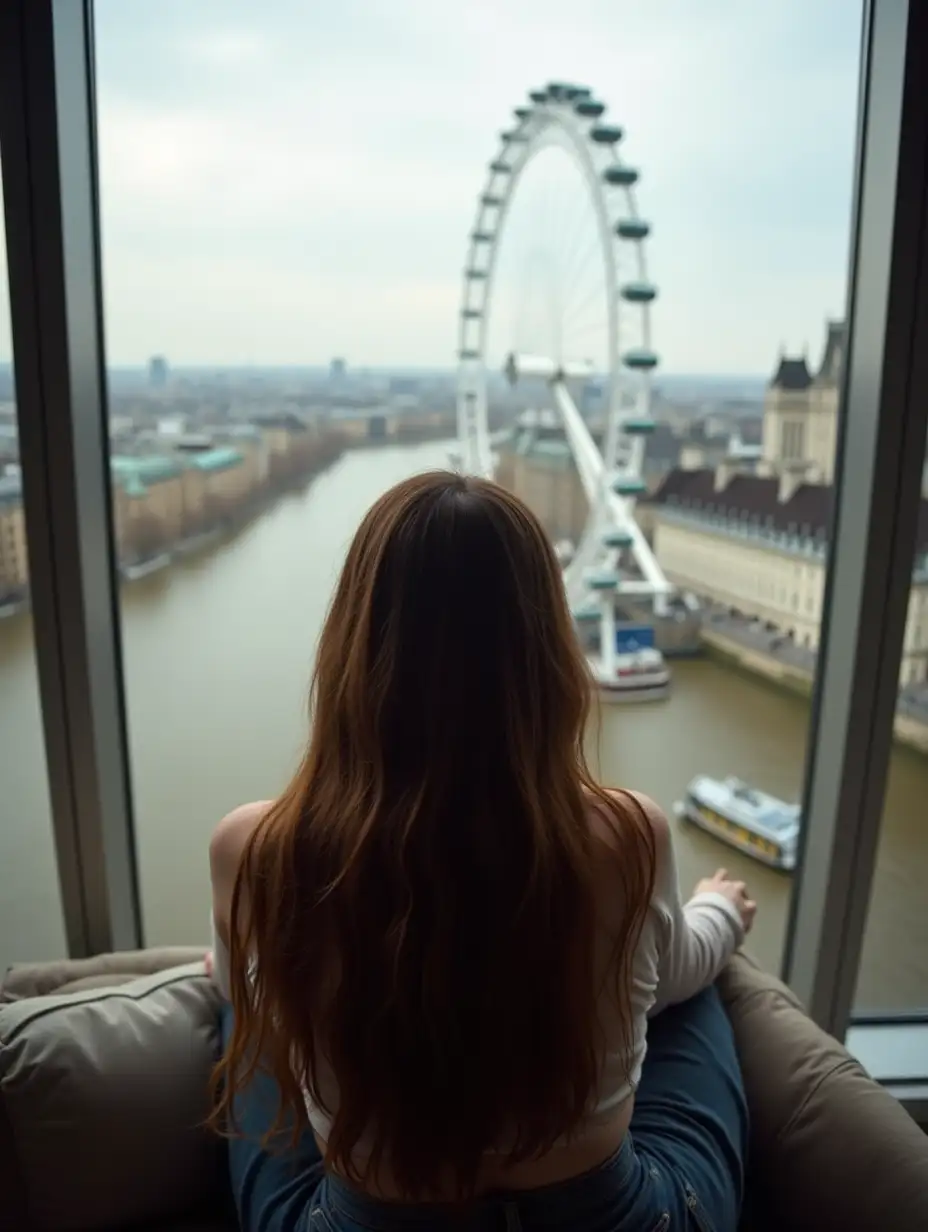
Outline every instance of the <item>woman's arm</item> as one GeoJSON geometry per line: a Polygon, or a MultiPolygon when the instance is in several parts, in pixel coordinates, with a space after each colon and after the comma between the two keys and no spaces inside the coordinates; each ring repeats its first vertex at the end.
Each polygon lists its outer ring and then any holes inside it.
{"type": "Polygon", "coordinates": [[[212,892],[212,921],[213,951],[206,968],[225,997],[230,997],[228,963],[232,897],[239,868],[245,847],[251,835],[273,802],[263,801],[243,805],[226,815],[215,828],[209,847],[209,855],[212,892]]]}
{"type": "Polygon", "coordinates": [[[684,1001],[712,983],[743,940],[752,922],[757,906],[747,898],[745,884],[731,880],[722,869],[714,877],[700,883],[694,896],[684,903],[680,892],[677,867],[669,822],[658,806],[648,798],[636,794],[635,798],[644,810],[653,828],[656,852],[656,876],[651,908],[656,931],[658,982],[652,1014],[669,1005],[684,1001]]]}

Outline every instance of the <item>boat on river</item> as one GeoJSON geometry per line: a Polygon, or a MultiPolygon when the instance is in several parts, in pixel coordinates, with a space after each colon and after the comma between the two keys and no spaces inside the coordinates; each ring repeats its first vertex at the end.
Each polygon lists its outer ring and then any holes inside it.
{"type": "Polygon", "coordinates": [[[610,702],[639,702],[663,699],[668,695],[670,684],[670,672],[660,651],[652,647],[644,647],[638,650],[615,653],[610,670],[597,658],[588,658],[591,672],[601,698],[610,702]]]}
{"type": "Polygon", "coordinates": [[[797,845],[801,819],[799,804],[791,804],[753,788],[739,779],[731,777],[721,780],[702,775],[692,779],[682,800],[673,805],[675,814],[772,868],[791,872],[796,866],[797,845]]]}

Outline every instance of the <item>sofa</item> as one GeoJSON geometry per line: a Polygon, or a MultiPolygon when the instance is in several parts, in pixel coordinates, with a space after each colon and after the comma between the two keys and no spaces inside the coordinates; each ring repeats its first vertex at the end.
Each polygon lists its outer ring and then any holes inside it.
{"type": "MultiPolygon", "coordinates": [[[[208,1109],[207,1082],[218,1048],[217,994],[202,965],[202,951],[176,948],[107,955],[86,960],[12,967],[0,985],[0,1230],[8,1232],[233,1232],[237,1225],[229,1197],[222,1141],[203,1128],[208,1109]]],[[[742,1224],[744,1232],[885,1232],[928,1228],[928,1139],[895,1101],[871,1079],[841,1045],[813,1025],[790,990],[741,953],[729,965],[718,982],[736,1034],[752,1116],[747,1201],[742,1224]]]]}

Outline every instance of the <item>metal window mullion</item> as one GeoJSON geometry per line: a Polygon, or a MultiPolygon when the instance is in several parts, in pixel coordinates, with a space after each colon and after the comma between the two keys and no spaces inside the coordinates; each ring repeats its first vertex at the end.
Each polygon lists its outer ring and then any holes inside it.
{"type": "Polygon", "coordinates": [[[917,527],[928,405],[928,228],[928,94],[923,83],[928,56],[928,8],[918,0],[872,0],[865,6],[857,178],[834,515],[823,634],[813,712],[805,791],[801,860],[792,907],[785,963],[785,975],[821,1026],[841,1037],[846,1029],[854,997],[881,825],[917,527]]]}
{"type": "Polygon", "coordinates": [[[140,945],[141,931],[131,812],[110,500],[93,85],[92,5],[86,0],[9,0],[0,6],[0,136],[9,263],[12,335],[36,653],[62,903],[69,950],[74,956],[140,945]]]}

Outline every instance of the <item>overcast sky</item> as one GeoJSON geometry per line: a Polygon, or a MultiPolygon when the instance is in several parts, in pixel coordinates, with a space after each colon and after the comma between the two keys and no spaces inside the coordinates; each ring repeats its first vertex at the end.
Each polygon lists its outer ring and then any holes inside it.
{"type": "MultiPolygon", "coordinates": [[[[452,366],[465,244],[488,159],[524,92],[553,78],[589,84],[628,133],[623,154],[642,169],[638,206],[654,225],[648,265],[661,290],[653,338],[667,372],[767,374],[781,344],[818,354],[826,317],[841,314],[844,302],[859,50],[859,2],[853,0],[281,0],[96,0],[107,351],[111,363],[142,363],[158,352],[174,363],[324,363],[335,354],[357,364],[452,366]]],[[[6,304],[0,308],[0,357],[10,354],[6,304]]]]}

